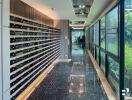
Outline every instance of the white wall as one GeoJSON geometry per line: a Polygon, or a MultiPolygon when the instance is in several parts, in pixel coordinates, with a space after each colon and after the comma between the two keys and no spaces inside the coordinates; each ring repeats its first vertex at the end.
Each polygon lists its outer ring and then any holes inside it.
{"type": "Polygon", "coordinates": [[[1,11],[2,13],[1,4],[1,0],[0,1],[0,100],[2,100],[2,71],[1,58],[1,11]]]}
{"type": "Polygon", "coordinates": [[[0,27],[1,25],[0,30],[1,28],[0,34],[1,32],[0,37],[0,42],[1,40],[0,44],[1,42],[0,47],[1,45],[0,54],[0,77],[1,75],[0,80],[0,86],[1,84],[0,88],[1,88],[0,90],[2,95],[2,99],[0,96],[0,100],[10,100],[10,90],[9,92],[10,88],[10,35],[9,26],[10,25],[9,22],[10,15],[9,17],[10,11],[10,0],[0,0],[1,3],[0,4],[1,9],[0,12],[1,13],[0,18],[1,20],[0,25],[1,23],[0,27]]]}

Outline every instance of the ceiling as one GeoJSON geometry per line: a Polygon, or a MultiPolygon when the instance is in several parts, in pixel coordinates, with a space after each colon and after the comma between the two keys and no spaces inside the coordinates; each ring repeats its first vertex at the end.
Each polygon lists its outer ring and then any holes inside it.
{"type": "Polygon", "coordinates": [[[80,18],[76,16],[74,11],[72,0],[21,0],[23,1],[31,6],[45,14],[51,18],[56,19],[68,19],[73,22],[76,21],[85,21],[85,24],[89,25],[92,21],[93,23],[93,19],[94,21],[104,9],[105,8],[108,6],[108,2],[109,3],[113,0],[94,0],[94,1],[91,8],[87,18],[80,18]]]}
{"type": "Polygon", "coordinates": [[[90,11],[90,9],[93,3],[93,0],[72,0],[75,14],[77,17],[86,18],[87,18],[90,11]]]}

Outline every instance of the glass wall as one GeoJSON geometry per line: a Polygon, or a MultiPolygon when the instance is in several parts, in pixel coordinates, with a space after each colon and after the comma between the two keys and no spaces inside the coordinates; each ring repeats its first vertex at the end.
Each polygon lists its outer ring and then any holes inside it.
{"type": "Polygon", "coordinates": [[[83,54],[83,50],[85,45],[84,44],[85,38],[84,34],[84,30],[74,29],[73,29],[71,33],[72,33],[71,37],[72,35],[72,55],[78,54],[80,54],[78,55],[83,54]]]}
{"type": "MultiPolygon", "coordinates": [[[[126,100],[132,100],[132,0],[125,0],[125,9],[120,9],[119,11],[119,7],[122,8],[122,4],[120,7],[120,1],[119,3],[116,7],[112,8],[104,17],[99,20],[100,24],[99,27],[99,32],[97,32],[98,30],[97,23],[95,24],[94,25],[94,44],[90,44],[94,46],[90,46],[92,47],[95,46],[96,60],[98,63],[101,69],[103,70],[106,77],[116,94],[119,99],[122,98],[122,95],[121,95],[123,87],[124,87],[122,83],[124,79],[125,87],[124,89],[128,88],[130,91],[130,92],[125,94],[126,100]],[[125,50],[123,54],[121,54],[122,50],[121,45],[124,45],[124,44],[120,44],[123,42],[125,43],[125,48],[124,48],[125,50]],[[122,11],[123,10],[124,10],[125,16],[125,20],[122,19],[122,15],[120,16],[119,16],[122,11]],[[124,29],[123,28],[118,27],[122,25],[123,25],[123,20],[125,25],[124,29]],[[119,71],[124,71],[125,73],[125,77],[123,76],[119,76],[123,74],[124,73],[119,71]],[[123,58],[125,62],[125,66],[123,66],[123,58]],[[123,34],[124,36],[125,41],[124,39],[123,41],[122,35],[123,34]],[[124,33],[124,34],[121,32],[124,30],[124,33]],[[97,42],[99,41],[100,43],[97,42]],[[119,94],[120,92],[120,96],[119,94]],[[121,69],[122,68],[124,69],[121,69]]],[[[90,38],[93,39],[92,34],[91,32],[90,34],[90,38]]],[[[90,49],[92,53],[94,49],[90,49]]],[[[90,27],[91,30],[93,27],[90,27]]]]}
{"type": "Polygon", "coordinates": [[[119,63],[116,62],[113,58],[109,57],[108,56],[108,61],[109,73],[108,77],[113,88],[117,96],[119,96],[119,63]]]}
{"type": "Polygon", "coordinates": [[[94,39],[95,51],[95,58],[99,64],[99,51],[98,47],[95,46],[99,46],[99,22],[97,22],[94,26],[94,39]]]}
{"type": "MultiPolygon", "coordinates": [[[[100,47],[104,49],[105,49],[106,42],[106,38],[105,27],[106,26],[105,21],[105,16],[101,19],[100,24],[100,47]]],[[[105,53],[104,52],[100,50],[100,64],[101,68],[103,71],[104,73],[105,71],[105,53]]]]}
{"type": "Polygon", "coordinates": [[[108,55],[108,78],[113,86],[114,89],[116,94],[119,95],[119,63],[115,60],[114,60],[115,58],[114,57],[110,57],[114,55],[116,57],[118,56],[118,7],[116,7],[110,11],[106,16],[106,49],[109,53],[110,52],[111,55],[108,55]]]}
{"type": "Polygon", "coordinates": [[[103,71],[104,73],[105,71],[105,58],[106,60],[105,56],[106,56],[104,52],[102,51],[100,51],[100,63],[101,61],[100,66],[103,71]]]}
{"type": "Polygon", "coordinates": [[[130,89],[130,93],[126,95],[130,97],[131,96],[132,98],[132,6],[130,9],[130,5],[132,5],[132,0],[125,0],[125,87],[130,89]]]}
{"type": "Polygon", "coordinates": [[[106,45],[107,43],[106,48],[109,52],[116,54],[117,56],[118,54],[118,7],[115,8],[106,15],[106,45]]]}
{"type": "Polygon", "coordinates": [[[93,45],[95,49],[96,60],[98,63],[112,87],[115,92],[115,94],[119,97],[120,90],[119,87],[119,80],[120,82],[119,73],[120,69],[119,64],[119,33],[119,21],[118,23],[119,17],[118,18],[119,13],[118,6],[116,6],[103,17],[98,22],[94,24],[94,33],[93,32],[93,26],[91,27],[90,28],[90,38],[92,43],[90,44],[92,45],[90,49],[93,54],[94,48],[93,50],[93,45]],[[92,42],[94,39],[94,43],[92,42]],[[94,34],[94,36],[92,35],[94,34]]]}
{"type": "Polygon", "coordinates": [[[94,44],[93,46],[94,42],[94,27],[93,25],[90,29],[90,45],[91,43],[90,48],[91,50],[93,55],[94,55],[94,51],[95,53],[94,48],[94,44]]]}
{"type": "Polygon", "coordinates": [[[97,22],[94,26],[94,44],[99,45],[99,22],[97,22]]]}
{"type": "Polygon", "coordinates": [[[100,29],[100,44],[102,48],[105,48],[105,18],[104,16],[101,20],[101,22],[100,26],[101,24],[100,29]]]}
{"type": "Polygon", "coordinates": [[[130,11],[131,9],[132,11],[132,0],[125,0],[125,9],[130,11]]]}

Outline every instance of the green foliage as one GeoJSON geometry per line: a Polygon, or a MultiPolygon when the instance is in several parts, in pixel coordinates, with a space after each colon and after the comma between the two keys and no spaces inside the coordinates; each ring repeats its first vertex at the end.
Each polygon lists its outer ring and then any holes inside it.
{"type": "Polygon", "coordinates": [[[132,12],[128,11],[126,11],[125,14],[125,61],[126,67],[127,69],[131,69],[132,67],[132,12]]]}
{"type": "Polygon", "coordinates": [[[104,16],[101,20],[101,28],[105,28],[105,18],[104,16]]]}
{"type": "Polygon", "coordinates": [[[126,11],[125,14],[125,40],[130,44],[132,44],[132,12],[128,11],[126,11]]]}
{"type": "Polygon", "coordinates": [[[105,48],[105,30],[103,28],[101,31],[101,47],[104,48],[105,48]]]}
{"type": "Polygon", "coordinates": [[[101,44],[101,47],[104,48],[105,48],[105,42],[104,40],[101,44]]]}
{"type": "Polygon", "coordinates": [[[125,45],[125,59],[126,57],[125,62],[127,69],[132,68],[132,46],[131,48],[127,42],[125,45]]]}

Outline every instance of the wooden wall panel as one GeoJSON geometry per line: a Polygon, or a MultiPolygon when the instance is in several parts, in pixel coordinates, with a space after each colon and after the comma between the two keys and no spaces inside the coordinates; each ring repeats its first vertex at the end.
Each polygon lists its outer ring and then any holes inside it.
{"type": "Polygon", "coordinates": [[[48,25],[53,26],[53,19],[52,19],[48,17],[42,13],[33,8],[20,0],[10,0],[10,11],[11,13],[19,15],[27,18],[41,22],[44,24],[48,25]]]}

